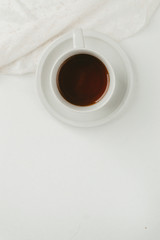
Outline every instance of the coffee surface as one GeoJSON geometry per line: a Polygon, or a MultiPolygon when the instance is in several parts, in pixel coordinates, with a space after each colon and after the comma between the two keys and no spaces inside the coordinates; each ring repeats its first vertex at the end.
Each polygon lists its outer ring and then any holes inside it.
{"type": "Polygon", "coordinates": [[[61,66],[58,73],[57,78],[57,82],[58,88],[62,96],[69,102],[75,105],[82,106],[86,106],[91,105],[96,103],[104,96],[108,89],[109,83],[109,74],[107,69],[105,65],[97,58],[91,55],[85,54],[79,54],[72,56],[65,61],[61,66]]]}

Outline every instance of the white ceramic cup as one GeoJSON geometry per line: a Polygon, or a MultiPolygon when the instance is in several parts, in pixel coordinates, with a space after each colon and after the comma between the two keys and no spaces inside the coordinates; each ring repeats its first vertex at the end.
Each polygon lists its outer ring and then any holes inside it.
{"type": "Polygon", "coordinates": [[[116,84],[114,71],[108,60],[104,59],[100,54],[95,51],[89,49],[85,47],[85,41],[83,35],[83,33],[81,29],[77,29],[77,30],[73,32],[73,47],[70,51],[66,52],[59,57],[53,66],[51,72],[50,77],[50,81],[52,92],[56,98],[63,106],[71,110],[71,111],[86,112],[95,111],[107,104],[111,98],[115,89],[115,84],[116,84]],[[86,106],[79,106],[72,104],[63,98],[63,97],[59,91],[57,83],[57,77],[59,70],[64,62],[69,58],[73,56],[78,54],[88,54],[93,56],[101,60],[106,67],[108,71],[110,79],[110,81],[108,89],[105,94],[98,102],[93,104],[94,105],[86,106]]]}

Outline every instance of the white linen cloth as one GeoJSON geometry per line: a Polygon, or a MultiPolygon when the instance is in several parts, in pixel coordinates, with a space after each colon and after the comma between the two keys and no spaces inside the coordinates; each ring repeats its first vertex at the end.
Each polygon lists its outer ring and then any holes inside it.
{"type": "Polygon", "coordinates": [[[0,0],[0,73],[19,74],[34,72],[42,52],[47,46],[52,41],[62,34],[77,27],[92,29],[102,32],[117,40],[120,40],[133,35],[146,25],[159,4],[160,0],[26,0],[0,0]]]}

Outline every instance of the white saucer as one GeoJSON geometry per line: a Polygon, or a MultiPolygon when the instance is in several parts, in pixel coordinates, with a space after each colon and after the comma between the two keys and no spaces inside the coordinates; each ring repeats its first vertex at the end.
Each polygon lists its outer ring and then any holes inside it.
{"type": "Polygon", "coordinates": [[[105,123],[109,121],[118,114],[127,101],[130,94],[132,88],[133,78],[133,73],[130,61],[124,51],[120,47],[117,43],[112,40],[105,35],[97,32],[87,30],[83,30],[84,39],[86,48],[92,50],[96,51],[109,61],[113,68],[115,72],[117,84],[117,88],[113,96],[108,104],[102,108],[94,112],[72,112],[68,109],[64,109],[59,102],[52,93],[50,82],[50,74],[54,63],[60,55],[72,49],[73,49],[73,36],[72,32],[64,35],[60,38],[55,41],[46,49],[41,58],[37,71],[37,83],[38,93],[41,100],[48,112],[58,119],[68,124],[79,127],[88,127],[97,126],[105,123]]]}

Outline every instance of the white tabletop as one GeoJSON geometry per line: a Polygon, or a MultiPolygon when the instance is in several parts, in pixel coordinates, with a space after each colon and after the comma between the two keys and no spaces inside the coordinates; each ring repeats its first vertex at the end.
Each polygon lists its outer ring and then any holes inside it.
{"type": "Polygon", "coordinates": [[[160,9],[158,9],[148,26],[133,37],[122,41],[121,45],[128,54],[132,62],[135,73],[135,84],[133,94],[127,109],[117,119],[101,127],[87,129],[75,128],[70,127],[52,118],[44,108],[38,98],[35,85],[35,76],[31,75],[21,76],[0,76],[0,184],[0,240],[138,240],[160,240],[160,101],[160,9]]]}

